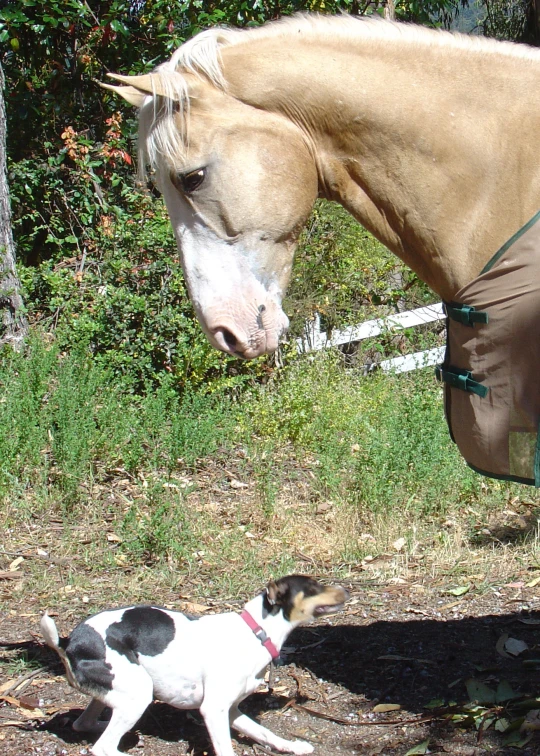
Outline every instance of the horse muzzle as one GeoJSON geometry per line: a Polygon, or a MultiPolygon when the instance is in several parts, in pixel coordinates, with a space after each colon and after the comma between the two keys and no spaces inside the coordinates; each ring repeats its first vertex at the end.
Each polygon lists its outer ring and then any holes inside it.
{"type": "Polygon", "coordinates": [[[259,307],[259,314],[254,322],[245,323],[227,318],[215,323],[201,322],[211,344],[218,349],[228,354],[247,360],[275,352],[278,346],[280,336],[288,326],[288,319],[281,309],[282,308],[273,306],[274,313],[270,316],[266,315],[268,311],[265,306],[259,307]]]}

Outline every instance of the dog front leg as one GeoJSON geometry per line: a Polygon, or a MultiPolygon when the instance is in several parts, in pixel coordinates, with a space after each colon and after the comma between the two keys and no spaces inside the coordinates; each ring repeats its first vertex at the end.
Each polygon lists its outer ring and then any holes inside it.
{"type": "Polygon", "coordinates": [[[312,753],[314,749],[312,745],[306,742],[298,740],[294,741],[290,741],[282,738],[240,712],[236,706],[231,709],[230,716],[231,726],[242,734],[263,745],[267,745],[280,752],[291,753],[301,756],[312,753]]]}
{"type": "Polygon", "coordinates": [[[217,701],[205,698],[200,708],[200,710],[209,733],[216,756],[235,756],[232,745],[229,721],[229,704],[224,704],[222,700],[217,701]]]}

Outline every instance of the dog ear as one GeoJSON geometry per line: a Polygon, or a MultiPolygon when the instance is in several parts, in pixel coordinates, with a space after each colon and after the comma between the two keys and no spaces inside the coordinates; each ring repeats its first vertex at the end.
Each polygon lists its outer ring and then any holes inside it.
{"type": "Polygon", "coordinates": [[[279,589],[277,585],[273,580],[267,585],[266,592],[268,601],[271,606],[273,606],[276,604],[279,592],[279,589]]]}

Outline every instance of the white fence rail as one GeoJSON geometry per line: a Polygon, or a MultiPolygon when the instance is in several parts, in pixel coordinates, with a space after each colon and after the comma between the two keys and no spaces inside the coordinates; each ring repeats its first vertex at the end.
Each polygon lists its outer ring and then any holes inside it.
{"type": "MultiPolygon", "coordinates": [[[[445,318],[442,302],[428,306],[382,318],[371,320],[358,325],[349,327],[343,330],[333,330],[330,335],[320,330],[320,318],[318,313],[312,322],[306,325],[304,336],[296,341],[300,352],[306,353],[340,345],[353,343],[385,333],[389,333],[424,324],[441,320],[445,318]]],[[[378,364],[379,368],[386,372],[396,372],[401,373],[436,364],[443,360],[445,348],[441,347],[385,360],[378,364]]]]}

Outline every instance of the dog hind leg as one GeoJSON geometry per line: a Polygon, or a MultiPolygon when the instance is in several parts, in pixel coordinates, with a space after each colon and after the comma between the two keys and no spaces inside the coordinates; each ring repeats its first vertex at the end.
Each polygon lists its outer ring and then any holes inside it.
{"type": "Polygon", "coordinates": [[[124,674],[115,679],[113,690],[107,693],[102,699],[104,704],[112,709],[112,716],[103,733],[91,749],[91,753],[95,756],[124,756],[118,749],[118,745],[123,735],[133,728],[153,700],[153,683],[151,677],[141,666],[130,664],[129,674],[124,674]]]}
{"type": "Polygon", "coordinates": [[[306,742],[298,740],[294,741],[290,741],[282,738],[240,712],[239,708],[235,706],[231,709],[230,716],[231,726],[242,734],[263,745],[267,745],[280,752],[291,753],[295,754],[299,756],[312,753],[314,749],[312,745],[306,742]]]}
{"type": "Polygon", "coordinates": [[[73,723],[72,727],[74,731],[79,732],[93,733],[102,732],[106,729],[108,722],[99,720],[99,717],[106,705],[99,700],[94,698],[90,703],[82,714],[73,723]]]}

